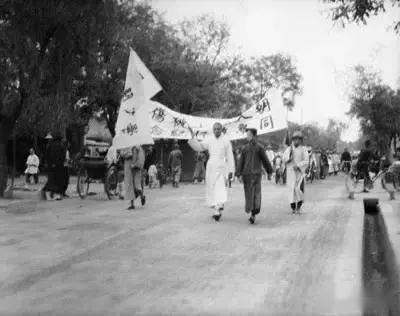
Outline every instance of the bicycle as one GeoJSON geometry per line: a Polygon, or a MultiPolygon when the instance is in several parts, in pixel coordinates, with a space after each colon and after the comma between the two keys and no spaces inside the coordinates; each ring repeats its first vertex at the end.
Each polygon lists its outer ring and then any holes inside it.
{"type": "Polygon", "coordinates": [[[349,199],[354,199],[354,194],[358,193],[367,192],[374,188],[374,182],[383,174],[388,170],[379,168],[379,162],[375,161],[371,161],[373,162],[365,163],[368,165],[363,168],[359,168],[357,163],[352,164],[348,173],[345,178],[345,185],[347,190],[349,194],[349,199]],[[374,175],[372,178],[369,173],[373,173],[374,175]]]}
{"type": "Polygon", "coordinates": [[[389,193],[389,197],[391,201],[395,199],[395,194],[396,192],[400,192],[400,162],[395,162],[390,165],[390,166],[386,168],[386,171],[382,177],[381,182],[382,188],[389,193]]]}
{"type": "Polygon", "coordinates": [[[341,168],[342,172],[343,172],[347,175],[350,171],[351,169],[351,161],[343,161],[342,164],[341,168]]]}

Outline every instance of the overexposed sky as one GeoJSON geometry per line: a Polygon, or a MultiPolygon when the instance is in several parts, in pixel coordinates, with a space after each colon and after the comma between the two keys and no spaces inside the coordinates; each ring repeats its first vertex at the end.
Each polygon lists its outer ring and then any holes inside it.
{"type": "Polygon", "coordinates": [[[400,88],[400,35],[396,35],[392,28],[393,21],[400,18],[400,10],[389,7],[386,13],[369,20],[367,25],[348,25],[344,28],[333,23],[328,16],[327,6],[318,0],[151,0],[150,3],[172,23],[177,23],[183,19],[207,13],[227,22],[231,29],[232,49],[248,57],[252,56],[267,55],[280,52],[292,55],[303,78],[303,95],[296,98],[296,109],[290,114],[289,119],[300,123],[315,122],[325,126],[329,118],[341,119],[351,126],[342,137],[346,140],[355,140],[359,131],[357,122],[351,122],[345,114],[349,107],[346,91],[351,81],[348,74],[353,66],[357,64],[368,65],[381,72],[383,80],[394,88],[400,88]]]}

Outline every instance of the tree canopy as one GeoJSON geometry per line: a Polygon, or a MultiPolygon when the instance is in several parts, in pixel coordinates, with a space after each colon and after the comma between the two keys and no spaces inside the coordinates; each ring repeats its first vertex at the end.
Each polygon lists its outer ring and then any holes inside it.
{"type": "MultiPolygon", "coordinates": [[[[100,111],[107,120],[109,129],[113,134],[123,89],[130,46],[134,49],[165,89],[154,98],[179,112],[194,114],[198,113],[227,117],[238,114],[259,99],[272,87],[279,87],[285,94],[290,93],[294,95],[301,93],[301,77],[292,58],[281,54],[262,56],[248,60],[230,53],[230,30],[226,24],[210,16],[205,15],[173,25],[169,23],[147,3],[131,0],[96,0],[83,2],[79,0],[51,0],[45,1],[23,0],[1,0],[0,5],[0,178],[4,179],[7,167],[5,148],[11,134],[15,127],[18,134],[34,138],[45,136],[47,132],[57,130],[63,134],[70,124],[84,124],[92,113],[100,111]]],[[[0,193],[4,188],[4,181],[0,186],[0,193]]]]}
{"type": "Polygon", "coordinates": [[[400,128],[400,90],[396,91],[383,83],[378,73],[369,70],[362,66],[356,66],[354,70],[356,74],[356,78],[350,96],[351,107],[349,113],[350,116],[355,117],[359,119],[364,137],[368,138],[375,142],[375,146],[382,151],[386,151],[389,147],[392,139],[396,139],[399,134],[400,128]]]}
{"type": "MultiPolygon", "coordinates": [[[[368,19],[372,16],[384,13],[390,6],[394,7],[395,6],[400,7],[400,0],[324,0],[330,7],[332,19],[335,21],[340,21],[343,25],[348,22],[362,23],[366,24],[368,19]]],[[[394,29],[398,34],[400,31],[400,21],[398,20],[393,22],[394,29]]]]}

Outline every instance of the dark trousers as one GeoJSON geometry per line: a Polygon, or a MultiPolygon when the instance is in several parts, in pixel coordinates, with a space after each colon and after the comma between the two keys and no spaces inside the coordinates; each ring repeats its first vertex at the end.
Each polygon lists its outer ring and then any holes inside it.
{"type": "Polygon", "coordinates": [[[31,174],[27,173],[26,176],[26,183],[29,184],[31,183],[30,180],[31,177],[35,178],[34,179],[35,184],[39,183],[38,182],[38,176],[40,176],[36,173],[37,174],[31,174]]]}
{"type": "Polygon", "coordinates": [[[63,194],[65,195],[69,185],[69,180],[70,176],[69,167],[64,167],[64,177],[63,194]]]}
{"type": "Polygon", "coordinates": [[[245,211],[254,215],[260,213],[261,203],[261,184],[262,174],[255,174],[253,175],[243,175],[243,181],[245,197],[245,211]]]}

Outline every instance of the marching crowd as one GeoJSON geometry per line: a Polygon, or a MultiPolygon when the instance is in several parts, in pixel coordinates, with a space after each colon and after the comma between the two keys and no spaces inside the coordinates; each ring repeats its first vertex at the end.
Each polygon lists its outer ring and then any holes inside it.
{"type": "MultiPolygon", "coordinates": [[[[245,212],[250,214],[249,222],[254,224],[256,216],[261,211],[261,184],[263,178],[274,179],[275,183],[287,186],[289,193],[289,204],[293,213],[299,213],[304,203],[304,188],[307,182],[311,182],[317,179],[324,179],[330,175],[337,175],[341,168],[350,168],[353,157],[346,149],[340,156],[337,152],[320,149],[314,149],[303,144],[303,134],[299,131],[295,131],[292,136],[292,143],[288,146],[281,146],[278,150],[274,151],[271,145],[263,146],[257,140],[257,128],[250,128],[246,130],[247,140],[244,145],[232,147],[232,142],[225,138],[222,125],[217,123],[213,127],[213,135],[200,143],[195,137],[192,129],[188,127],[193,137],[187,142],[196,153],[193,174],[193,183],[206,183],[206,203],[214,209],[213,217],[216,221],[220,220],[224,206],[228,198],[227,188],[231,187],[233,181],[238,181],[244,185],[245,205],[245,212]]],[[[168,172],[173,187],[178,189],[181,178],[184,156],[176,141],[168,158],[168,163],[166,167],[158,160],[153,146],[136,146],[123,150],[117,150],[112,145],[108,150],[105,160],[109,166],[120,164],[120,170],[123,174],[122,181],[118,185],[124,188],[120,198],[130,201],[129,210],[135,209],[135,200],[139,198],[142,205],[146,204],[146,198],[144,190],[146,184],[150,189],[157,187],[161,188],[167,181],[168,172]]],[[[65,197],[69,182],[69,173],[70,163],[69,152],[57,134],[47,147],[46,160],[48,180],[42,191],[45,199],[61,199],[65,197]]],[[[30,183],[32,177],[37,184],[39,171],[39,159],[32,148],[26,162],[26,185],[30,183]]]]}

